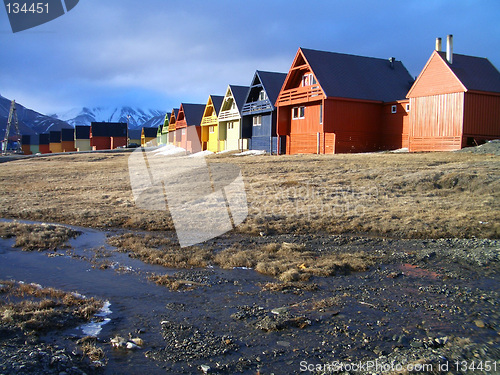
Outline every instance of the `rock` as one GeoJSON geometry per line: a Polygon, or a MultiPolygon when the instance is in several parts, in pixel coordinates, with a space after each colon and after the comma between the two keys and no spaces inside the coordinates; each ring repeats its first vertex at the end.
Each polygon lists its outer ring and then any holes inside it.
{"type": "Polygon", "coordinates": [[[485,328],[485,324],[484,321],[483,321],[479,319],[474,321],[475,325],[479,328],[485,328]]]}
{"type": "Polygon", "coordinates": [[[271,314],[272,313],[276,315],[278,315],[286,313],[288,310],[288,308],[286,307],[279,307],[281,308],[276,308],[271,310],[271,314]]]}
{"type": "Polygon", "coordinates": [[[122,348],[126,347],[127,343],[127,342],[124,338],[119,336],[115,336],[114,338],[110,340],[111,346],[114,348],[122,348]]]}
{"type": "Polygon", "coordinates": [[[130,350],[134,350],[139,348],[140,347],[133,342],[129,341],[126,344],[126,348],[130,350]]]}
{"type": "Polygon", "coordinates": [[[412,341],[410,344],[411,347],[414,348],[419,348],[423,347],[423,342],[419,341],[412,341]]]}
{"type": "Polygon", "coordinates": [[[133,338],[129,340],[131,342],[137,345],[138,346],[142,346],[140,347],[144,346],[144,340],[143,340],[140,338],[133,338]]]}
{"type": "Polygon", "coordinates": [[[204,373],[206,374],[210,372],[211,368],[210,366],[206,365],[201,365],[200,367],[203,372],[204,373]]]}

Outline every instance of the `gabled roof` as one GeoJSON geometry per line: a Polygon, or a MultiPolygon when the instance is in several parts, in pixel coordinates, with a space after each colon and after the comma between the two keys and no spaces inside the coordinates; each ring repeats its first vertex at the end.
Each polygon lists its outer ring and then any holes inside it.
{"type": "Polygon", "coordinates": [[[187,126],[193,126],[191,125],[199,126],[201,122],[204,112],[206,105],[202,104],[182,103],[181,106],[184,113],[185,118],[187,126]]]}
{"type": "Polygon", "coordinates": [[[224,98],[224,96],[214,95],[210,95],[210,97],[212,101],[213,106],[217,115],[219,114],[224,98]]]}
{"type": "Polygon", "coordinates": [[[404,98],[414,80],[400,61],[391,62],[387,59],[360,56],[300,48],[297,54],[301,53],[310,67],[318,82],[327,97],[334,97],[389,102],[404,98]]]}
{"type": "Polygon", "coordinates": [[[128,126],[127,123],[105,122],[91,122],[91,128],[92,136],[95,137],[99,136],[102,137],[127,137],[128,126]]]}
{"type": "Polygon", "coordinates": [[[50,131],[49,134],[50,143],[60,143],[61,141],[61,131],[50,131]]]}
{"type": "Polygon", "coordinates": [[[453,54],[453,62],[451,65],[446,58],[446,52],[436,52],[449,67],[467,90],[491,92],[496,92],[500,93],[500,73],[490,61],[486,58],[457,54],[453,54]]]}
{"type": "Polygon", "coordinates": [[[62,129],[61,130],[61,141],[67,142],[68,141],[74,141],[74,135],[75,131],[74,129],[64,128],[62,129]]]}
{"type": "Polygon", "coordinates": [[[254,76],[258,77],[273,107],[280,92],[287,75],[286,73],[262,71],[257,70],[254,76]]]}
{"type": "Polygon", "coordinates": [[[89,139],[90,137],[90,126],[76,125],[75,128],[75,135],[76,139],[89,139]]]}
{"type": "Polygon", "coordinates": [[[141,138],[141,134],[142,130],[137,129],[135,130],[129,130],[129,138],[132,139],[137,140],[141,138]]]}
{"type": "Polygon", "coordinates": [[[141,136],[143,134],[145,138],[156,138],[157,134],[157,128],[153,127],[144,127],[142,128],[142,132],[141,136]]]}
{"type": "Polygon", "coordinates": [[[229,85],[229,89],[230,88],[235,102],[239,112],[241,113],[241,111],[248,93],[249,89],[249,87],[247,86],[229,85]]]}

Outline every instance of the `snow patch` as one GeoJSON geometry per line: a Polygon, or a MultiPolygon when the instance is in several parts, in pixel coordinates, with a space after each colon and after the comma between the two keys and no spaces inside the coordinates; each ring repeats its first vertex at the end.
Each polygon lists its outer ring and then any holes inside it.
{"type": "Polygon", "coordinates": [[[266,151],[262,150],[250,150],[239,153],[233,155],[236,156],[252,156],[265,155],[266,153],[266,151]]]}

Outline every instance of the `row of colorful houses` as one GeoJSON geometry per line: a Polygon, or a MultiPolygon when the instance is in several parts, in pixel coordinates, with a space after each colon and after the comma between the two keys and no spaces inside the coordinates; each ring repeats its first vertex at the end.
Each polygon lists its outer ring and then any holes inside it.
{"type": "MultiPolygon", "coordinates": [[[[285,154],[314,153],[318,154],[349,153],[408,148],[410,152],[455,150],[500,137],[500,72],[485,58],[454,54],[452,36],[448,35],[447,52],[441,51],[441,38],[436,39],[436,48],[419,76],[415,80],[402,63],[394,58],[384,59],[299,48],[287,74],[256,70],[249,86],[228,85],[223,96],[209,95],[205,104],[183,103],[166,114],[164,123],[156,129],[143,128],[139,139],[129,137],[127,124],[93,123],[88,130],[75,129],[73,147],[77,150],[115,148],[136,142],[142,145],[172,145],[183,148],[190,153],[207,150],[213,152],[237,150],[263,150],[270,153],[285,154]]],[[[48,148],[51,153],[72,149],[70,143],[62,143],[71,136],[53,135],[51,131],[48,148]]],[[[45,135],[40,135],[39,150],[45,146],[45,135]]]]}
{"type": "Polygon", "coordinates": [[[75,128],[62,129],[59,131],[53,131],[36,135],[22,135],[22,151],[27,155],[40,153],[44,154],[53,153],[115,149],[121,147],[126,147],[129,142],[128,133],[128,125],[124,123],[92,122],[90,126],[75,126],[75,128]]]}
{"type": "Polygon", "coordinates": [[[414,80],[401,61],[351,55],[300,48],[287,74],[261,71],[256,71],[249,87],[229,85],[224,96],[210,95],[206,104],[182,104],[167,115],[164,124],[158,128],[156,141],[157,145],[172,144],[192,152],[207,150],[214,152],[249,149],[281,154],[315,153],[319,154],[346,153],[408,148],[411,152],[422,151],[455,150],[500,137],[500,72],[485,58],[454,54],[450,34],[446,52],[441,51],[441,38],[436,39],[436,48],[419,76],[414,80]]]}

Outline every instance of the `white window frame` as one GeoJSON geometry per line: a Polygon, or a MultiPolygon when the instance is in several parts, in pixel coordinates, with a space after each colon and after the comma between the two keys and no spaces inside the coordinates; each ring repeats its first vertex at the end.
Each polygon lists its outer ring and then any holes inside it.
{"type": "Polygon", "coordinates": [[[293,107],[292,110],[292,119],[295,120],[300,119],[304,119],[305,117],[305,106],[300,106],[298,107],[293,107]]]}
{"type": "Polygon", "coordinates": [[[215,126],[211,125],[213,126],[209,126],[209,133],[215,133],[215,126]]]}
{"type": "Polygon", "coordinates": [[[392,114],[396,114],[397,112],[397,105],[392,105],[391,108],[391,112],[392,114]]]}
{"type": "Polygon", "coordinates": [[[234,128],[234,122],[228,122],[227,125],[227,129],[230,130],[234,128]]]}
{"type": "Polygon", "coordinates": [[[302,84],[301,82],[302,87],[317,85],[317,82],[314,75],[311,73],[306,73],[308,74],[304,74],[302,78],[302,84]],[[307,85],[306,83],[307,80],[307,85]]]}
{"type": "Polygon", "coordinates": [[[253,117],[253,126],[261,126],[262,124],[262,116],[260,115],[256,115],[254,116],[253,117]]]}
{"type": "Polygon", "coordinates": [[[406,105],[406,112],[409,112],[410,110],[410,105],[408,102],[406,105]]]}
{"type": "Polygon", "coordinates": [[[186,135],[186,128],[182,128],[181,131],[181,135],[184,135],[182,136],[186,135]]]}
{"type": "Polygon", "coordinates": [[[258,101],[259,99],[259,101],[263,101],[267,99],[267,96],[264,90],[261,90],[259,93],[258,101]]]}
{"type": "Polygon", "coordinates": [[[323,123],[324,112],[323,103],[320,103],[319,110],[319,115],[320,119],[319,117],[320,124],[324,124],[323,123]]]}

